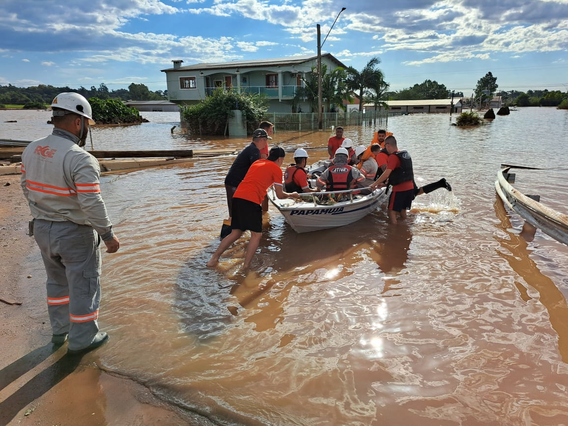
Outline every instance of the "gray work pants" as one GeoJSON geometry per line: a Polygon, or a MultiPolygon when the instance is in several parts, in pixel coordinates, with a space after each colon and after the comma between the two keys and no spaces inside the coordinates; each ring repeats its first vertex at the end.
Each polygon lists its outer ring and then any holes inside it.
{"type": "Polygon", "coordinates": [[[47,275],[46,285],[47,289],[48,309],[53,334],[69,333],[69,350],[80,350],[90,345],[99,329],[97,320],[100,300],[100,286],[101,260],[99,247],[101,239],[91,226],[79,225],[68,221],[56,222],[35,219],[34,224],[34,235],[41,252],[47,275]]]}

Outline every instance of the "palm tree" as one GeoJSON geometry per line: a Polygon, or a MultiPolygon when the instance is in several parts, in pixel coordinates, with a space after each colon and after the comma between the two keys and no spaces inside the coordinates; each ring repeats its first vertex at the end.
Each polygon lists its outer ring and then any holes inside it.
{"type": "Polygon", "coordinates": [[[390,85],[382,80],[376,83],[378,84],[368,92],[368,96],[364,98],[364,103],[373,104],[376,112],[381,105],[386,109],[388,108],[388,104],[385,101],[385,95],[390,85]]]}
{"type": "Polygon", "coordinates": [[[368,92],[368,89],[373,89],[379,87],[379,83],[384,81],[384,77],[383,72],[376,67],[380,62],[379,58],[373,57],[366,65],[361,72],[360,72],[352,67],[347,68],[348,79],[347,82],[348,88],[353,91],[354,96],[359,100],[359,111],[363,110],[364,99],[368,92]]]}
{"type": "MultiPolygon", "coordinates": [[[[346,82],[347,74],[345,69],[338,67],[328,73],[326,64],[322,64],[322,99],[324,103],[324,110],[329,111],[333,105],[343,105],[343,100],[349,98],[349,91],[346,82]]],[[[297,88],[293,102],[297,105],[301,99],[309,103],[313,112],[317,112],[318,96],[318,83],[316,67],[312,67],[312,72],[305,74],[302,80],[305,85],[297,88]]]]}

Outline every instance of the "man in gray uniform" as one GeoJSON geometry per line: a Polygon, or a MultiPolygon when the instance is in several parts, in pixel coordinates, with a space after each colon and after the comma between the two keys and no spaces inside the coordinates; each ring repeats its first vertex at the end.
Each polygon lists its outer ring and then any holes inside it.
{"type": "Polygon", "coordinates": [[[97,160],[83,148],[90,124],[94,124],[91,106],[84,97],[76,93],[61,93],[52,102],[54,130],[52,134],[29,144],[22,154],[22,174],[21,183],[33,217],[33,233],[42,255],[47,275],[47,296],[48,310],[53,334],[52,341],[55,345],[61,345],[69,338],[68,354],[73,355],[85,353],[102,345],[109,339],[107,333],[99,331],[97,319],[99,313],[101,261],[99,246],[102,238],[109,254],[119,250],[119,240],[113,233],[104,202],[100,193],[100,168],[97,160]]]}

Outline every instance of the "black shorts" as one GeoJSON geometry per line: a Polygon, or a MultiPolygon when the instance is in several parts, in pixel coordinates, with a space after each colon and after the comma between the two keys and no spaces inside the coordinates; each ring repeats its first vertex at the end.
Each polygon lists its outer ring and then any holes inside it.
{"type": "Polygon", "coordinates": [[[231,225],[232,229],[238,229],[244,231],[249,230],[253,232],[262,232],[262,209],[260,205],[250,201],[239,198],[232,198],[232,220],[231,225]]]}
{"type": "Polygon", "coordinates": [[[411,204],[415,197],[415,189],[410,190],[397,192],[392,192],[390,196],[388,209],[396,212],[400,212],[403,210],[407,210],[411,208],[411,204]]]}

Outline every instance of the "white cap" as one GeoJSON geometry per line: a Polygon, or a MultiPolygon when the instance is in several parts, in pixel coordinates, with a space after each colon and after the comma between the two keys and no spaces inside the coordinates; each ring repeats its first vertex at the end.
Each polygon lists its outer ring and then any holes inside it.
{"type": "Polygon", "coordinates": [[[293,158],[308,158],[308,155],[306,150],[302,148],[297,148],[294,153],[293,158]]]}
{"type": "Polygon", "coordinates": [[[341,147],[336,150],[335,155],[336,157],[338,154],[342,154],[346,156],[348,156],[349,155],[347,149],[343,147],[341,147]]]}
{"type": "Polygon", "coordinates": [[[343,141],[342,146],[342,147],[347,148],[351,148],[353,147],[353,143],[351,139],[347,138],[343,141]]]}
{"type": "Polygon", "coordinates": [[[356,146],[355,152],[356,156],[358,156],[362,154],[364,151],[365,153],[366,147],[364,146],[358,146],[357,148],[356,146]]]}

